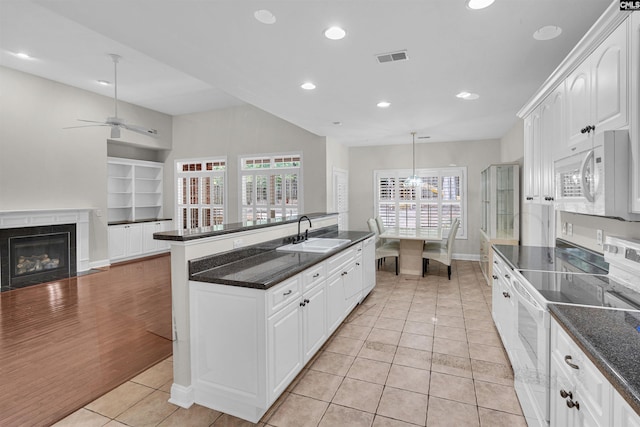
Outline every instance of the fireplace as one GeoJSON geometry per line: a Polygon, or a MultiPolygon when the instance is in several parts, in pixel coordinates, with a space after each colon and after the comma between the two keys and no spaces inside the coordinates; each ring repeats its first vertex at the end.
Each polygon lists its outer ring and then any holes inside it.
{"type": "Polygon", "coordinates": [[[54,225],[0,229],[0,271],[1,283],[3,291],[56,280],[76,275],[77,270],[76,253],[76,224],[54,225]]]}

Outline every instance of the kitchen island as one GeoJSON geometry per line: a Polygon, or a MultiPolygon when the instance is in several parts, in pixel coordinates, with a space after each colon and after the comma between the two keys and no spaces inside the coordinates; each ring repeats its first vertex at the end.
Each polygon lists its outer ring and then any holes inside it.
{"type": "Polygon", "coordinates": [[[336,214],[307,214],[313,225],[309,232],[309,238],[335,238],[348,239],[348,244],[323,254],[276,251],[309,226],[305,220],[300,231],[297,218],[265,224],[230,225],[213,229],[156,233],[155,238],[171,241],[172,287],[174,334],[174,382],[171,389],[171,402],[185,408],[197,403],[252,421],[256,422],[350,312],[375,285],[375,241],[372,233],[338,231],[336,214]]]}

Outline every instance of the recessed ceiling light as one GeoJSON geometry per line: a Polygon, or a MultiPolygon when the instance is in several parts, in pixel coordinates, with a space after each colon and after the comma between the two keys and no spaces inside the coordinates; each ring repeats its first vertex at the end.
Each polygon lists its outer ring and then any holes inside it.
{"type": "Polygon", "coordinates": [[[325,37],[332,40],[338,40],[343,39],[346,35],[346,31],[340,27],[334,26],[329,28],[324,32],[325,37]]]}
{"type": "Polygon", "coordinates": [[[16,52],[18,53],[14,53],[14,57],[15,56],[22,59],[33,59],[33,57],[28,54],[24,52],[16,52]]]}
{"type": "Polygon", "coordinates": [[[109,86],[111,83],[109,81],[103,80],[97,80],[97,83],[104,86],[109,86]]]}
{"type": "Polygon", "coordinates": [[[314,83],[310,82],[306,82],[301,85],[302,90],[303,89],[308,90],[312,90],[316,88],[316,86],[314,83]]]}
{"type": "Polygon", "coordinates": [[[335,121],[331,123],[336,126],[341,126],[342,124],[343,123],[339,121],[335,121]]]}
{"type": "Polygon", "coordinates": [[[262,23],[267,24],[273,24],[277,21],[276,20],[275,16],[268,10],[262,9],[263,10],[258,10],[254,12],[254,15],[255,19],[262,23]]]}
{"type": "Polygon", "coordinates": [[[475,100],[479,98],[479,95],[475,93],[471,93],[466,91],[462,91],[455,96],[464,100],[475,100]]]}
{"type": "Polygon", "coordinates": [[[467,8],[474,10],[484,9],[494,3],[495,0],[467,0],[467,8]]]}
{"type": "Polygon", "coordinates": [[[562,33],[562,29],[557,26],[550,25],[539,28],[533,35],[533,38],[537,40],[544,41],[553,39],[557,37],[562,33]]]}
{"type": "Polygon", "coordinates": [[[382,102],[378,102],[377,105],[380,108],[387,108],[391,105],[390,102],[386,101],[380,101],[382,102]]]}

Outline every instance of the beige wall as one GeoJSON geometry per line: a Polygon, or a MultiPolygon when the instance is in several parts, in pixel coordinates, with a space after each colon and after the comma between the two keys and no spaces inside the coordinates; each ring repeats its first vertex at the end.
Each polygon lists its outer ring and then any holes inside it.
{"type": "Polygon", "coordinates": [[[521,166],[523,165],[524,151],[524,123],[522,119],[516,117],[516,121],[513,127],[501,138],[500,145],[500,156],[501,162],[519,162],[521,166]]]}
{"type": "Polygon", "coordinates": [[[296,152],[302,152],[303,160],[304,212],[324,212],[326,208],[326,148],[325,139],[300,128],[253,106],[242,106],[174,117],[173,122],[173,149],[168,155],[165,165],[165,206],[172,207],[164,213],[174,218],[174,160],[227,155],[228,199],[227,223],[239,221],[238,208],[238,156],[243,155],[296,152]]]}
{"type": "MultiPolygon", "coordinates": [[[[472,141],[437,143],[417,143],[416,148],[416,168],[427,168],[447,167],[452,164],[467,167],[467,217],[468,236],[466,240],[458,239],[454,247],[454,253],[461,257],[476,259],[479,255],[480,203],[480,172],[490,164],[500,162],[500,140],[484,140],[482,141],[472,141]]],[[[350,215],[349,228],[353,230],[367,230],[366,220],[374,215],[374,171],[388,169],[411,169],[412,161],[412,146],[408,144],[404,145],[353,147],[349,149],[350,195],[350,215]]]]}
{"type": "MultiPolygon", "coordinates": [[[[95,213],[90,217],[90,262],[98,262],[108,259],[106,173],[108,127],[95,127],[76,129],[61,129],[65,127],[81,125],[76,119],[103,120],[113,115],[113,99],[0,66],[0,210],[17,210],[67,208],[94,208],[100,210],[102,216],[98,217],[95,213]]],[[[121,102],[119,108],[120,115],[129,122],[158,129],[160,137],[156,139],[126,131],[122,132],[122,139],[144,147],[157,148],[171,148],[171,117],[163,114],[121,102]]]]}

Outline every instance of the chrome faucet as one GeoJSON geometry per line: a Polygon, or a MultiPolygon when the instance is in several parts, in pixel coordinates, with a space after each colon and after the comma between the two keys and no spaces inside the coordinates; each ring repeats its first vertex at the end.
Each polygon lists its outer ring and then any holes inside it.
{"type": "Polygon", "coordinates": [[[300,228],[301,222],[304,218],[305,219],[309,222],[309,228],[312,228],[312,224],[309,218],[305,215],[304,215],[299,218],[298,223],[298,232],[293,241],[294,244],[303,242],[307,240],[308,238],[308,229],[305,230],[305,234],[301,236],[300,228]]]}

